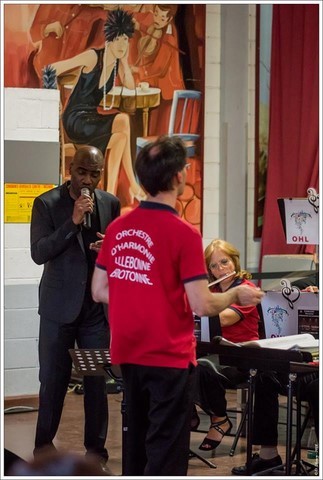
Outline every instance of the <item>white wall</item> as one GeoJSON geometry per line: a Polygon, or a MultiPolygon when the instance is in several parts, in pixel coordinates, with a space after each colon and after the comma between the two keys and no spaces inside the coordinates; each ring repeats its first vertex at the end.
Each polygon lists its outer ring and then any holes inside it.
{"type": "Polygon", "coordinates": [[[253,270],[258,270],[260,243],[253,238],[255,163],[255,86],[256,9],[255,5],[222,5],[207,5],[206,38],[206,70],[204,178],[203,233],[205,247],[213,238],[220,237],[233,243],[241,251],[241,262],[244,267],[253,270]]]}
{"type": "MultiPolygon", "coordinates": [[[[205,245],[218,236],[228,239],[240,247],[245,267],[257,269],[259,245],[253,240],[254,148],[254,117],[255,19],[255,5],[238,6],[239,10],[237,15],[236,5],[207,5],[206,32],[206,71],[203,214],[203,240],[205,245]],[[232,95],[226,91],[224,106],[220,96],[231,86],[225,80],[225,75],[231,75],[235,67],[223,58],[227,51],[237,47],[237,42],[244,45],[244,55],[246,60],[235,75],[240,75],[240,89],[232,95]],[[234,36],[220,30],[228,25],[235,26],[234,36]],[[230,128],[236,121],[235,114],[243,119],[239,129],[230,128]],[[235,159],[235,151],[230,151],[229,144],[238,149],[241,154],[235,159]],[[230,182],[223,182],[223,178],[230,178],[230,182]],[[241,195],[245,201],[240,201],[241,195]]],[[[5,396],[36,394],[39,389],[37,347],[39,319],[37,312],[38,298],[37,290],[42,268],[31,261],[29,249],[29,224],[5,224],[4,229],[4,315],[5,371],[4,392],[5,396]]],[[[58,142],[58,92],[51,90],[5,89],[5,139],[58,142]],[[15,105],[17,94],[19,99],[19,110],[15,105]]],[[[57,171],[60,165],[57,158],[57,171]]]]}
{"type": "MultiPolygon", "coordinates": [[[[37,393],[39,388],[38,375],[39,368],[38,361],[38,341],[39,317],[37,312],[38,306],[38,286],[43,267],[35,264],[32,260],[30,254],[30,224],[4,224],[3,233],[4,247],[4,327],[4,396],[28,395],[37,393]]],[[[5,89],[4,98],[5,102],[4,109],[5,126],[4,131],[4,141],[21,142],[25,145],[31,142],[43,143],[45,147],[59,142],[58,118],[59,108],[59,96],[58,91],[52,90],[28,89],[16,89],[11,88],[5,89]]],[[[57,179],[59,171],[59,157],[56,161],[57,179]]],[[[27,159],[21,158],[21,162],[27,159]]]]}
{"type": "Polygon", "coordinates": [[[205,246],[215,237],[221,236],[219,227],[220,219],[220,140],[220,105],[221,87],[220,83],[221,61],[221,5],[207,5],[206,26],[205,78],[205,89],[204,154],[203,203],[203,237],[205,246]]]}

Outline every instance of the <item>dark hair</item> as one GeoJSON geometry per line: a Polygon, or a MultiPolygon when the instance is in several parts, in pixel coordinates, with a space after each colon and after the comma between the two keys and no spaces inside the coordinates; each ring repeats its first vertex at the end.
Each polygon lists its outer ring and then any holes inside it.
{"type": "Polygon", "coordinates": [[[183,169],[186,163],[186,149],[181,139],[175,136],[161,136],[156,141],[146,144],[140,151],[137,157],[135,165],[135,170],[140,182],[147,192],[154,197],[160,192],[173,190],[173,179],[174,175],[183,169]]]}
{"type": "Polygon", "coordinates": [[[109,42],[113,41],[117,37],[125,34],[130,38],[133,36],[135,28],[134,24],[133,15],[125,10],[119,8],[108,12],[107,19],[104,25],[104,33],[106,41],[109,42]]]}
{"type": "Polygon", "coordinates": [[[178,5],[176,4],[155,4],[160,10],[164,11],[168,11],[167,17],[174,17],[177,12],[178,8],[178,5]]]}

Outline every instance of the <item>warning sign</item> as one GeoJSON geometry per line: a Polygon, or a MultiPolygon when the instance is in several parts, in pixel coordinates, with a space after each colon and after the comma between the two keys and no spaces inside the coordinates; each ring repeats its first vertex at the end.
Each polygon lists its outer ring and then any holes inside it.
{"type": "Polygon", "coordinates": [[[55,187],[57,185],[49,184],[5,184],[5,206],[4,223],[30,223],[33,203],[35,198],[41,194],[55,187]]]}

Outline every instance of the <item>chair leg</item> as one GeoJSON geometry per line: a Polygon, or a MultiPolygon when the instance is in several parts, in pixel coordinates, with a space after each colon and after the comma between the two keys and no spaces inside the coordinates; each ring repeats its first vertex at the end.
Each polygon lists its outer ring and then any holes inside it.
{"type": "Polygon", "coordinates": [[[235,435],[234,440],[230,449],[229,455],[232,456],[234,455],[237,444],[239,439],[242,432],[243,427],[244,427],[248,411],[248,400],[247,400],[244,408],[243,411],[241,419],[235,435]]]}

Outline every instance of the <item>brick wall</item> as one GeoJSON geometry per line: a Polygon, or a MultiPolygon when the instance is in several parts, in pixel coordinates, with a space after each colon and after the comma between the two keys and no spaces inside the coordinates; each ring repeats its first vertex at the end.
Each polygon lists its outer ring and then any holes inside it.
{"type": "MultiPolygon", "coordinates": [[[[25,223],[4,224],[4,320],[3,324],[4,352],[4,396],[9,396],[37,394],[39,388],[38,375],[38,340],[39,318],[37,311],[38,303],[38,286],[43,267],[35,264],[30,257],[30,223],[25,223]]],[[[50,183],[57,184],[59,180],[59,140],[58,123],[59,101],[58,91],[54,90],[9,88],[4,90],[4,116],[5,120],[4,137],[4,182],[9,183],[50,183]]]]}

